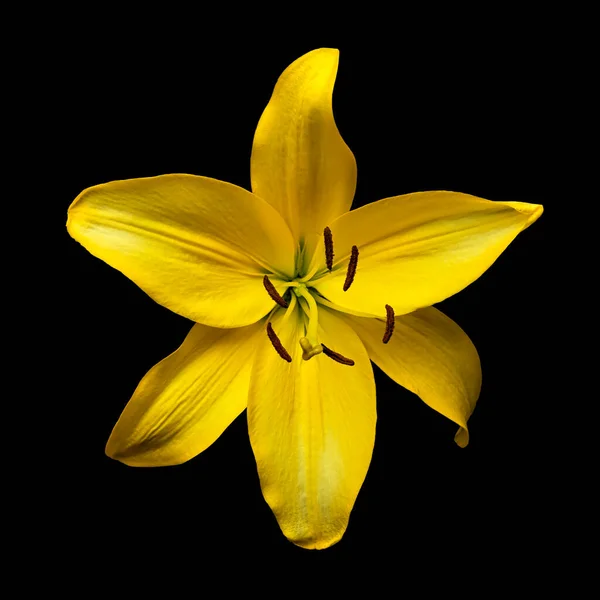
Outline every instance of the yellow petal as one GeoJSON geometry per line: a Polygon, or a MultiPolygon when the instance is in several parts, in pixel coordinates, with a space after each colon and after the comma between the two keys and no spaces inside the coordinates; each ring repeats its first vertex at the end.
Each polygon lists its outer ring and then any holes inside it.
{"type": "Polygon", "coordinates": [[[467,446],[469,438],[467,422],[475,407],[481,389],[481,369],[478,354],[470,339],[456,323],[435,308],[429,307],[396,318],[394,331],[388,343],[384,345],[382,338],[386,328],[385,323],[375,319],[347,316],[343,317],[354,329],[366,347],[372,361],[396,382],[418,395],[427,405],[461,426],[454,439],[461,448],[467,446]]]}
{"type": "MultiPolygon", "coordinates": [[[[331,224],[335,256],[333,272],[325,275],[314,284],[319,292],[341,308],[385,317],[385,304],[391,305],[397,315],[409,313],[416,309],[434,304],[460,291],[486,271],[516,236],[543,214],[543,206],[516,202],[494,202],[460,193],[438,191],[417,193],[385,199],[344,214],[331,224]],[[343,291],[352,245],[359,247],[358,264],[354,280],[347,292],[343,291]]],[[[315,254],[324,262],[324,251],[315,254]]]]}
{"type": "Polygon", "coordinates": [[[346,529],[349,516],[371,460],[374,442],[376,417],[375,388],[372,367],[364,347],[352,329],[325,307],[319,311],[319,340],[331,349],[355,361],[355,366],[342,365],[321,354],[306,361],[302,360],[299,340],[304,334],[302,318],[298,311],[283,322],[281,311],[273,320],[273,328],[292,357],[292,363],[285,362],[266,341],[258,348],[252,376],[248,404],[248,415],[250,438],[257,463],[263,495],[274,513],[283,532],[289,540],[302,547],[317,549],[325,548],[339,541],[346,529]]]}
{"type": "Polygon", "coordinates": [[[188,175],[166,175],[157,177],[110,182],[84,190],[69,208],[68,232],[92,253],[123,273],[138,285],[156,301],[175,312],[200,323],[218,327],[237,327],[252,323],[263,317],[275,304],[263,288],[263,274],[274,273],[286,276],[294,276],[294,243],[288,228],[278,213],[267,203],[239,187],[213,179],[188,175]]]}
{"type": "Polygon", "coordinates": [[[141,381],[114,428],[106,446],[107,455],[131,466],[163,466],[180,464],[194,457],[211,445],[240,413],[246,408],[253,352],[258,338],[262,339],[264,332],[264,321],[243,328],[233,329],[218,329],[195,324],[179,349],[152,368],[141,381]]]}
{"type": "Polygon", "coordinates": [[[356,187],[356,163],[353,155],[341,137],[335,124],[332,108],[332,96],[340,52],[333,49],[323,48],[308,53],[291,64],[279,78],[271,98],[258,124],[253,143],[251,169],[253,191],[277,208],[288,224],[297,241],[305,238],[309,244],[313,238],[310,234],[322,234],[324,227],[350,208],[356,187]]]}

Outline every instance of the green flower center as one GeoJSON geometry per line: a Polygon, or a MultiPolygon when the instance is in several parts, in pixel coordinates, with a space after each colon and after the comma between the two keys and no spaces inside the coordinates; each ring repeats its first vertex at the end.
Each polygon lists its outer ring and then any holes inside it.
{"type": "MultiPolygon", "coordinates": [[[[320,354],[324,354],[335,361],[345,365],[351,366],[355,364],[353,360],[345,357],[319,342],[318,335],[318,325],[319,303],[332,307],[328,301],[320,296],[313,284],[328,272],[332,272],[334,259],[333,238],[331,230],[326,226],[323,236],[324,240],[326,269],[318,266],[309,271],[306,267],[303,247],[299,249],[296,258],[296,276],[293,280],[284,282],[287,288],[283,295],[292,300],[293,304],[298,303],[305,316],[305,335],[298,340],[302,349],[302,359],[308,360],[320,354]]],[[[357,246],[352,246],[350,258],[347,267],[346,277],[343,286],[343,291],[348,291],[355,278],[357,268],[359,252],[357,246]]],[[[270,297],[280,306],[289,310],[295,310],[295,306],[290,307],[288,301],[279,294],[267,275],[264,275],[263,284],[270,297]]],[[[282,358],[288,362],[293,360],[280,341],[269,320],[267,326],[267,334],[274,348],[282,358]]],[[[392,307],[386,303],[386,330],[382,341],[387,344],[392,335],[394,327],[394,312],[392,307]]]]}

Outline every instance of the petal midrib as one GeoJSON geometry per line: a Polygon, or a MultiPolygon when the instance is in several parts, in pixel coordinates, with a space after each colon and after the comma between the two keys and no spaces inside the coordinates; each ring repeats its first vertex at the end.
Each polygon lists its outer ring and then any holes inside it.
{"type": "Polygon", "coordinates": [[[167,243],[179,247],[193,255],[193,250],[200,250],[214,258],[215,262],[223,265],[242,274],[257,275],[257,270],[244,271],[241,267],[245,261],[247,267],[253,267],[257,265],[266,271],[280,274],[278,270],[267,264],[246,249],[242,249],[236,243],[226,244],[205,233],[205,238],[210,240],[210,244],[203,243],[200,239],[183,235],[181,229],[166,224],[160,228],[148,226],[147,222],[143,227],[140,223],[127,218],[123,213],[119,213],[119,217],[110,218],[106,211],[94,210],[88,214],[95,214],[98,222],[108,225],[118,225],[120,229],[131,232],[142,231],[146,233],[148,237],[152,237],[163,240],[167,243]],[[230,257],[232,249],[239,255],[239,259],[230,257]]]}

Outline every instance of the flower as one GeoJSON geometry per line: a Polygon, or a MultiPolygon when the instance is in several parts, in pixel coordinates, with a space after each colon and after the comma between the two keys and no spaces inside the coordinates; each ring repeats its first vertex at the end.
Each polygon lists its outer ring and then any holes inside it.
{"type": "Polygon", "coordinates": [[[251,162],[252,193],[231,184],[204,177],[180,174],[105,183],[83,191],[69,208],[68,232],[93,254],[122,272],[159,303],[196,323],[179,349],[151,369],[140,383],[115,426],[106,447],[107,455],[131,466],[163,466],[183,463],[203,451],[247,408],[248,426],[263,493],[287,539],[304,548],[326,548],[340,540],[370,463],[375,437],[376,409],[372,360],[389,376],[460,427],[454,439],[462,448],[468,444],[467,422],[480,393],[481,371],[477,351],[461,328],[432,306],[477,280],[517,235],[542,215],[542,206],[517,202],[493,202],[465,194],[444,191],[422,192],[384,199],[350,212],[356,181],[356,161],[339,134],[333,118],[332,93],[339,59],[337,50],[319,49],[300,57],[282,73],[255,133],[251,162]]]}

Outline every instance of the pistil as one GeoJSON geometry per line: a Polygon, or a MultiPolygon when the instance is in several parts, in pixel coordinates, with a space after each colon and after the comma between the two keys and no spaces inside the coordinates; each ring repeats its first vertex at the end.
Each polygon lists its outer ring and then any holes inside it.
{"type": "Polygon", "coordinates": [[[304,360],[308,360],[313,357],[323,352],[323,347],[318,341],[318,311],[317,304],[312,295],[307,289],[305,285],[301,284],[293,288],[294,293],[305,300],[308,306],[308,312],[303,305],[308,317],[307,335],[301,338],[300,342],[303,352],[302,356],[304,360]]]}

